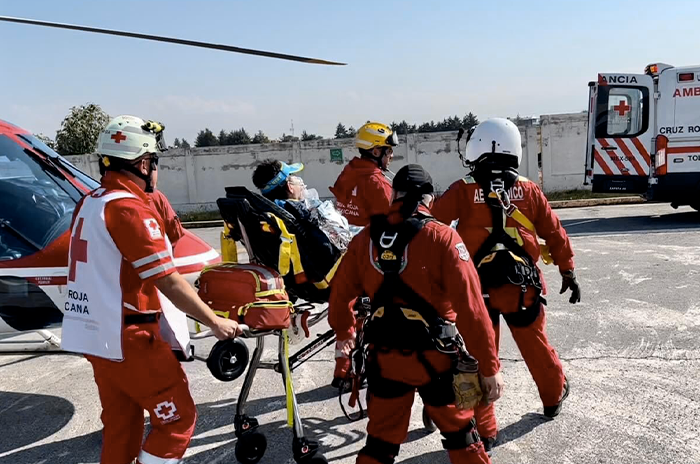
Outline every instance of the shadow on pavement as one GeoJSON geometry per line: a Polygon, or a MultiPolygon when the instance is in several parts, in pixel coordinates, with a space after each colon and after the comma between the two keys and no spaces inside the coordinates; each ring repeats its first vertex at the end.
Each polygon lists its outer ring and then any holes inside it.
{"type": "MultiPolygon", "coordinates": [[[[347,425],[348,421],[338,408],[339,415],[332,419],[304,416],[302,411],[301,417],[306,438],[320,443],[320,452],[326,454],[364,440],[366,433],[354,431],[341,431],[341,427],[347,425]],[[333,445],[329,446],[323,443],[330,438],[333,445]]],[[[286,462],[292,458],[292,447],[293,431],[287,427],[286,421],[279,421],[268,423],[261,421],[258,431],[265,435],[268,445],[263,461],[268,462],[286,462]]],[[[200,417],[205,419],[206,423],[200,420],[195,433],[199,434],[231,424],[235,415],[236,401],[233,399],[197,405],[200,417]]],[[[199,453],[189,458],[187,462],[200,463],[218,462],[223,456],[230,456],[231,462],[236,462],[233,452],[235,445],[235,434],[231,432],[193,439],[191,446],[211,445],[217,443],[223,443],[219,447],[199,453]]],[[[279,403],[285,401],[284,395],[253,400],[246,404],[246,414],[255,417],[279,409],[279,403]]],[[[337,398],[338,390],[329,386],[324,386],[313,390],[297,393],[297,402],[301,405],[333,399],[337,398]]]]}
{"type": "Polygon", "coordinates": [[[62,429],[71,419],[76,411],[73,404],[67,400],[54,396],[0,391],[0,428],[1,432],[0,447],[0,453],[8,452],[40,441],[52,435],[62,429]]]}
{"type": "Polygon", "coordinates": [[[497,447],[520,438],[529,433],[537,427],[552,420],[541,414],[533,413],[524,414],[519,421],[510,425],[509,425],[498,432],[498,438],[495,447],[497,447]]]}
{"type": "Polygon", "coordinates": [[[602,234],[634,234],[673,230],[700,230],[700,214],[696,211],[689,211],[659,215],[604,218],[582,218],[561,220],[562,224],[570,236],[602,234]]]}
{"type": "MultiPolygon", "coordinates": [[[[4,430],[0,444],[0,453],[8,452],[39,441],[55,433],[65,426],[74,414],[74,406],[69,402],[57,397],[0,392],[0,405],[11,404],[8,409],[3,409],[0,415],[0,426],[4,430]]],[[[192,463],[209,463],[223,457],[231,458],[224,462],[236,462],[233,452],[235,445],[235,436],[233,432],[197,437],[203,434],[233,424],[236,408],[236,398],[197,405],[199,420],[190,447],[221,444],[217,447],[197,454],[186,460],[192,463]]],[[[98,463],[102,441],[101,430],[81,436],[32,447],[0,458],[0,464],[43,464],[48,462],[66,464],[98,463]]],[[[348,421],[342,414],[335,418],[328,420],[320,418],[301,416],[307,438],[321,442],[326,438],[333,437],[333,446],[321,445],[321,452],[327,453],[366,439],[364,433],[339,431],[348,421]]],[[[284,421],[268,423],[261,421],[259,431],[266,435],[268,446],[264,462],[285,462],[292,457],[291,445],[293,434],[284,421]]],[[[284,396],[250,400],[245,408],[248,415],[257,416],[279,410],[279,404],[285,401],[284,396]]],[[[300,404],[324,401],[336,397],[338,390],[325,386],[314,390],[302,392],[296,396],[300,404]]]]}
{"type": "MultiPolygon", "coordinates": [[[[527,413],[521,417],[519,421],[506,427],[498,432],[498,440],[494,447],[497,447],[520,438],[529,433],[540,425],[552,421],[541,414],[533,413],[527,413]]],[[[447,464],[450,462],[447,454],[444,450],[414,457],[405,461],[400,461],[404,464],[447,464]]],[[[414,430],[409,433],[408,441],[417,440],[429,434],[423,430],[414,430]]],[[[433,433],[439,433],[439,430],[433,433]]]]}
{"type": "MultiPolygon", "coordinates": [[[[416,456],[402,461],[401,460],[401,464],[451,464],[446,450],[442,450],[416,456]]],[[[403,456],[400,452],[399,457],[403,456]]]]}

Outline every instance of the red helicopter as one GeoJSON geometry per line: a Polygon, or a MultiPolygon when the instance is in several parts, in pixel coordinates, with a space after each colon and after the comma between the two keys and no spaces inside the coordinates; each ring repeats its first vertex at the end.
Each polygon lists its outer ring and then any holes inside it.
{"type": "MultiPolygon", "coordinates": [[[[59,327],[62,321],[68,270],[69,228],[75,205],[85,194],[98,187],[99,183],[81,171],[26,130],[0,119],[0,334],[28,331],[37,331],[47,341],[39,349],[58,344],[58,339],[45,329],[59,327]]],[[[219,253],[191,232],[186,231],[173,250],[176,265],[179,272],[193,282],[204,267],[222,261],[219,253]]]]}
{"type": "MultiPolygon", "coordinates": [[[[0,119],[0,352],[37,351],[60,350],[60,339],[47,329],[60,327],[63,317],[68,269],[69,227],[76,204],[86,194],[99,186],[99,182],[82,172],[28,131],[0,119]],[[41,342],[9,343],[1,338],[22,332],[35,332],[43,338],[41,342]]],[[[341,63],[291,55],[181,39],[28,19],[0,16],[0,22],[6,22],[65,29],[143,39],[321,65],[345,65],[341,63]]],[[[185,236],[178,241],[173,251],[177,270],[193,283],[205,266],[221,262],[219,253],[191,232],[186,231],[185,236]]]]}

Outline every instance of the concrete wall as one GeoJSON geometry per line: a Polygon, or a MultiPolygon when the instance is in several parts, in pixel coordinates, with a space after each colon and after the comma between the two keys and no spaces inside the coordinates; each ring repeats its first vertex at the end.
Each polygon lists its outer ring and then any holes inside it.
{"type": "Polygon", "coordinates": [[[542,185],[545,192],[590,188],[583,185],[588,118],[587,112],[566,114],[546,115],[540,117],[539,126],[541,140],[540,144],[542,156],[542,185]]]}
{"type": "MultiPolygon", "coordinates": [[[[308,188],[315,188],[323,199],[333,197],[329,190],[344,167],[352,158],[359,155],[351,139],[326,140],[170,150],[160,158],[158,188],[165,193],[177,211],[184,212],[216,209],[216,199],[225,195],[225,187],[239,184],[255,190],[251,177],[256,164],[268,157],[289,163],[302,162],[306,166],[302,174],[308,188]],[[342,150],[342,160],[337,160],[338,150],[342,150]],[[336,156],[332,158],[332,149],[336,156]]],[[[523,156],[520,173],[534,181],[540,181],[538,154],[542,153],[544,187],[549,191],[576,188],[582,183],[585,145],[585,115],[558,115],[541,117],[545,124],[541,128],[532,120],[524,122],[520,127],[523,143],[523,156]]],[[[401,135],[390,169],[395,173],[406,163],[417,163],[423,165],[433,177],[436,190],[441,192],[467,173],[457,154],[456,131],[401,135]]],[[[69,158],[76,166],[98,180],[99,176],[96,156],[74,156],[69,158]]],[[[460,145],[464,149],[464,139],[460,145]]]]}

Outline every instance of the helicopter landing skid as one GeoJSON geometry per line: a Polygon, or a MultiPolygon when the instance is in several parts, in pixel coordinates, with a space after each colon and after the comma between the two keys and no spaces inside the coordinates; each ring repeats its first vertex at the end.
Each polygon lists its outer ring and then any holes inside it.
{"type": "Polygon", "coordinates": [[[39,330],[32,332],[41,336],[43,340],[30,341],[8,340],[0,340],[0,354],[14,354],[32,352],[43,352],[47,353],[56,352],[61,352],[61,339],[49,331],[47,330],[39,330]]]}

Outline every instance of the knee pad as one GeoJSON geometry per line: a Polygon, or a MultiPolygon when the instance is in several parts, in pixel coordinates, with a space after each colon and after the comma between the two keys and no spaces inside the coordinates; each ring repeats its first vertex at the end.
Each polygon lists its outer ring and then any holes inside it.
{"type": "Polygon", "coordinates": [[[458,450],[465,449],[472,445],[480,441],[480,437],[475,427],[476,423],[473,418],[468,425],[463,429],[456,432],[440,432],[445,438],[442,440],[443,448],[447,450],[458,450]]]}
{"type": "Polygon", "coordinates": [[[361,449],[359,453],[376,460],[382,464],[394,464],[396,456],[397,456],[400,448],[400,445],[390,443],[376,437],[368,435],[365,446],[361,449]]]}
{"type": "Polygon", "coordinates": [[[538,299],[534,304],[522,310],[516,312],[503,314],[505,320],[509,326],[522,328],[530,326],[539,316],[542,309],[542,300],[538,299]]]}

